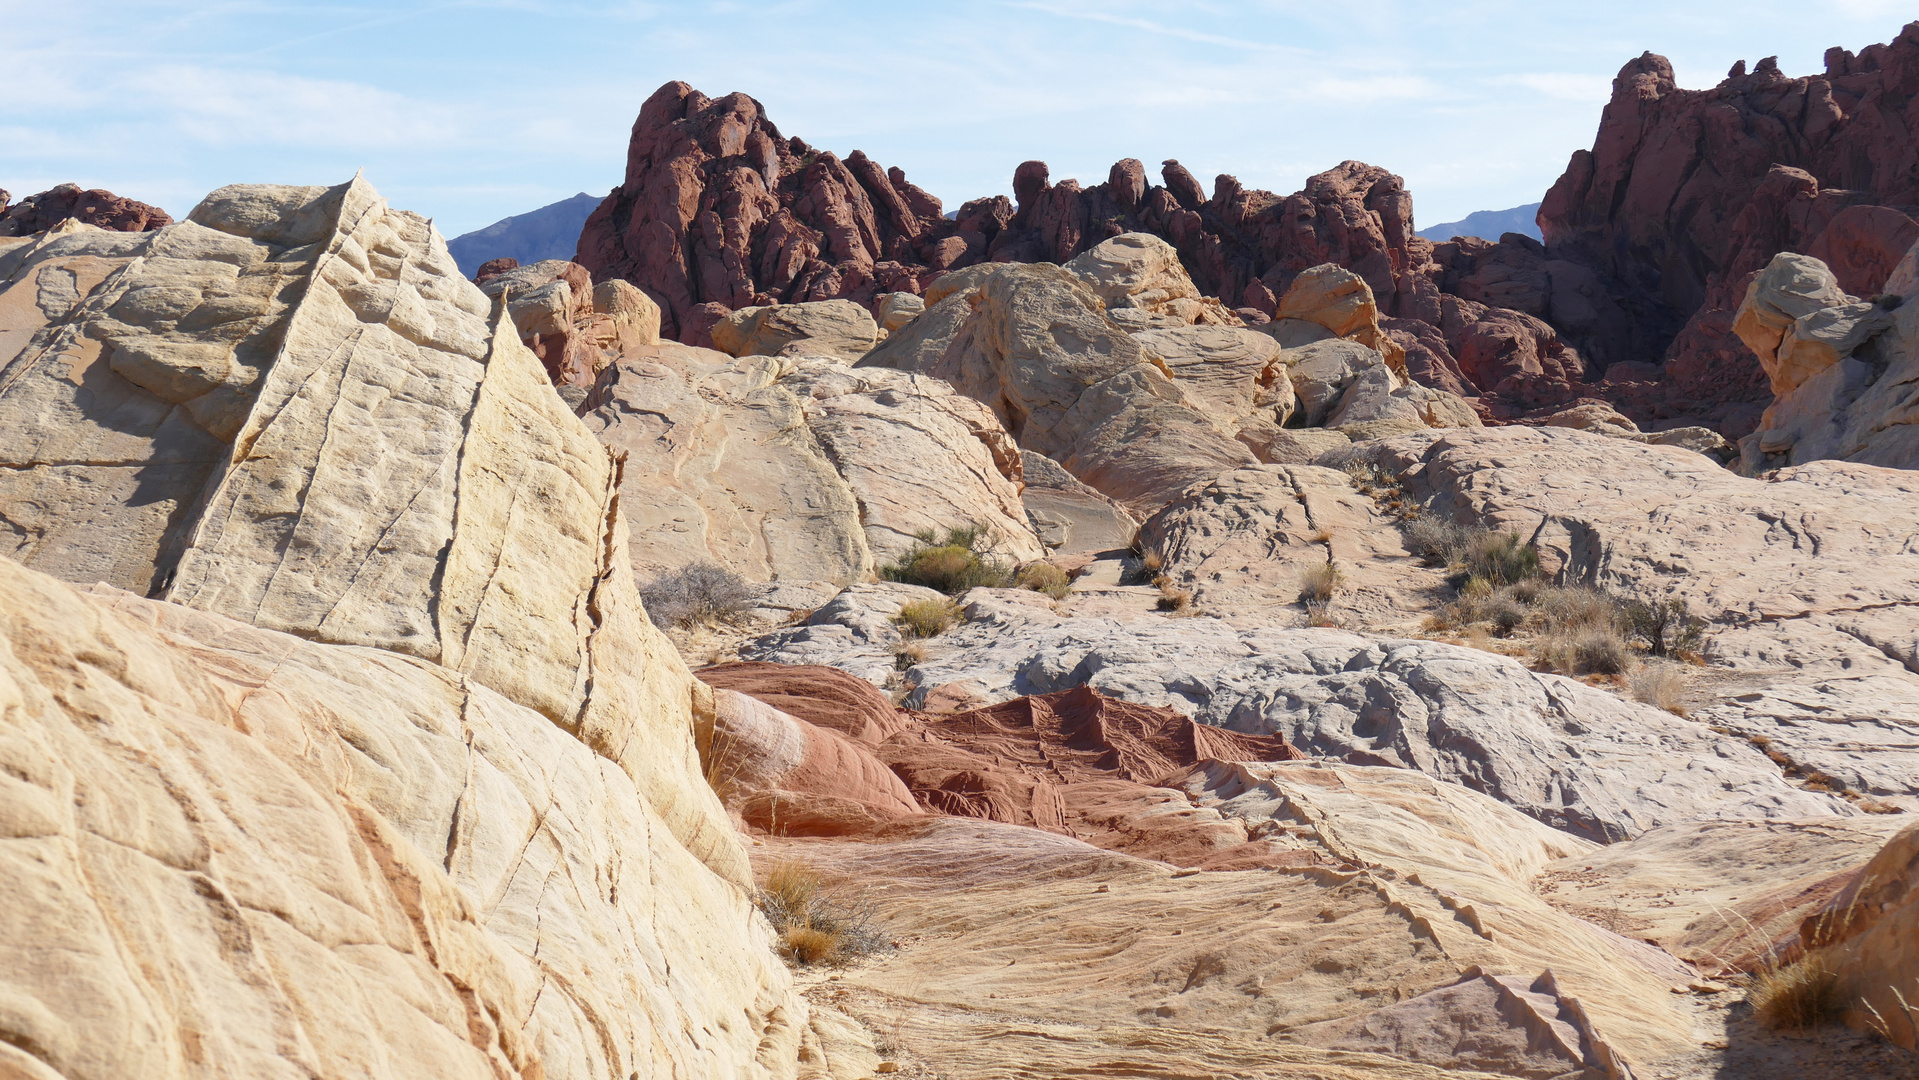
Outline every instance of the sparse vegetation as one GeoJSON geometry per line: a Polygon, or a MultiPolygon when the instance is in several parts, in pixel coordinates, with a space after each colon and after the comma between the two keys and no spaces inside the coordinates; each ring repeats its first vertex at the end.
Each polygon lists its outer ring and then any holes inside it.
{"type": "Polygon", "coordinates": [[[1839,1009],[1838,975],[1830,969],[1819,952],[1815,951],[1794,962],[1780,966],[1765,965],[1755,974],[1747,996],[1755,1018],[1773,1030],[1801,1030],[1819,1025],[1833,1018],[1839,1009]]]}
{"type": "Polygon", "coordinates": [[[961,618],[961,609],[955,601],[943,598],[937,599],[930,598],[906,602],[892,620],[904,636],[915,638],[927,638],[936,636],[957,625],[961,618]]]}
{"type": "Polygon", "coordinates": [[[828,886],[818,872],[800,863],[788,861],[773,866],[755,900],[776,931],[781,954],[794,965],[840,966],[888,947],[876,911],[864,899],[846,889],[828,886]]]}
{"type": "Polygon", "coordinates": [[[1156,584],[1162,575],[1164,560],[1158,551],[1139,551],[1136,547],[1133,560],[1122,575],[1122,584],[1133,585],[1156,584]]]}
{"type": "Polygon", "coordinates": [[[1579,630],[1550,633],[1536,640],[1531,649],[1537,660],[1561,674],[1574,675],[1598,674],[1605,675],[1620,675],[1630,670],[1635,661],[1629,645],[1616,629],[1605,625],[1596,625],[1579,630]]]}
{"type": "Polygon", "coordinates": [[[1329,561],[1302,569],[1299,579],[1299,601],[1310,606],[1314,604],[1325,605],[1331,600],[1343,580],[1343,575],[1336,563],[1329,561]]]}
{"type": "Polygon", "coordinates": [[[903,643],[894,651],[895,670],[905,672],[925,660],[928,654],[925,644],[921,641],[911,640],[903,643]]]}
{"type": "Polygon", "coordinates": [[[1648,652],[1655,657],[1679,657],[1696,656],[1703,648],[1705,622],[1692,615],[1684,601],[1676,597],[1652,604],[1634,601],[1625,605],[1624,612],[1627,629],[1636,638],[1645,642],[1648,652]]]}
{"type": "Polygon", "coordinates": [[[1422,516],[1405,522],[1402,527],[1406,545],[1410,552],[1430,563],[1442,566],[1451,566],[1462,562],[1475,530],[1439,518],[1422,516]]]}
{"type": "Polygon", "coordinates": [[[1157,610],[1183,614],[1193,611],[1191,592],[1176,587],[1172,580],[1163,574],[1155,579],[1154,583],[1161,593],[1155,605],[1157,610]]]}
{"type": "Polygon", "coordinates": [[[1018,572],[1015,582],[1018,587],[1043,593],[1057,600],[1065,597],[1071,589],[1071,578],[1065,571],[1050,563],[1036,562],[1027,565],[1018,572]]]}
{"type": "Polygon", "coordinates": [[[656,623],[665,626],[687,627],[700,623],[735,621],[750,609],[753,591],[735,572],[711,563],[695,563],[660,575],[641,589],[641,596],[647,612],[656,623]]]}
{"type": "Polygon", "coordinates": [[[1688,714],[1681,703],[1688,681],[1683,671],[1673,665],[1657,664],[1646,664],[1633,673],[1628,680],[1628,688],[1635,700],[1652,705],[1683,717],[1688,714]]]}
{"type": "Polygon", "coordinates": [[[1461,573],[1468,578],[1481,578],[1496,586],[1514,585],[1541,576],[1537,548],[1516,532],[1506,533],[1477,532],[1469,537],[1462,555],[1461,573]]]}
{"type": "Polygon", "coordinates": [[[1006,587],[1013,582],[1014,574],[1004,562],[983,551],[986,531],[979,525],[950,528],[942,539],[934,530],[923,530],[916,538],[916,544],[898,562],[880,567],[879,574],[885,580],[925,586],[956,597],[975,587],[1006,587]]]}

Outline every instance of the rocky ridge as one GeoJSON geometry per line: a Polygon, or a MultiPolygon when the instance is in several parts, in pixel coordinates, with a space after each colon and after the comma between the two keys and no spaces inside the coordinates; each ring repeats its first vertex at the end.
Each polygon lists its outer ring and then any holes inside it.
{"type": "Polygon", "coordinates": [[[60,950],[66,963],[10,962],[6,1061],[27,1076],[199,1075],[203,1066],[258,1075],[456,1075],[821,1075],[828,1056],[873,1062],[849,1030],[797,999],[750,902],[748,862],[724,810],[702,777],[696,731],[711,724],[712,698],[648,621],[633,586],[618,495],[618,465],[564,405],[498,304],[463,279],[425,219],[392,210],[360,179],[334,188],[238,186],[209,195],[182,224],[134,234],[77,224],[0,244],[7,549],[4,635],[14,782],[7,792],[10,949],[60,950]]]}

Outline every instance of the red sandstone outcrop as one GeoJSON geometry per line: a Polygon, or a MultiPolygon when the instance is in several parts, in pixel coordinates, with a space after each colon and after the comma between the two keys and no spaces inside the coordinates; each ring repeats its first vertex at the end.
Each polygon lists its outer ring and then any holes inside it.
{"type": "Polygon", "coordinates": [[[1577,151],[1538,212],[1545,246],[1508,235],[1499,245],[1451,260],[1450,280],[1459,295],[1515,307],[1549,321],[1586,356],[1596,378],[1610,363],[1666,360],[1658,386],[1609,394],[1635,420],[1707,415],[1733,438],[1746,433],[1771,395],[1757,358],[1732,331],[1731,321],[1752,277],[1781,251],[1805,252],[1828,263],[1846,292],[1868,297],[1879,292],[1893,266],[1919,235],[1919,144],[1911,134],[1919,120],[1919,22],[1888,44],[1826,52],[1824,74],[1789,79],[1769,57],[1748,72],[1742,60],[1716,88],[1679,90],[1669,61],[1649,52],[1622,67],[1592,149],[1577,151]],[[1596,296],[1590,278],[1595,273],[1604,285],[1596,296]]]}
{"type": "MultiPolygon", "coordinates": [[[[1014,171],[1014,200],[996,196],[967,202],[949,221],[937,200],[855,150],[843,160],[780,133],[757,101],[740,93],[713,100],[676,81],[647,100],[633,128],[625,180],[587,221],[576,258],[599,281],[624,278],[661,304],[663,335],[710,347],[713,328],[735,310],[772,304],[847,299],[874,310],[894,291],[922,296],[940,274],[983,262],[1067,262],[1124,233],[1148,233],[1170,242],[1215,322],[1268,321],[1301,273],[1330,263],[1364,280],[1380,318],[1376,345],[1395,362],[1403,349],[1414,354],[1408,374],[1432,387],[1467,396],[1500,395],[1505,415],[1572,400],[1585,364],[1552,327],[1544,302],[1507,313],[1498,297],[1450,298],[1442,286],[1463,264],[1457,252],[1414,235],[1411,199],[1400,176],[1353,160],[1310,178],[1303,190],[1289,196],[1244,187],[1231,175],[1216,176],[1210,196],[1178,161],[1165,161],[1156,185],[1137,158],[1116,163],[1104,183],[1054,182],[1044,161],[1025,161],[1014,171]]],[[[1567,294],[1560,308],[1602,308],[1606,298],[1589,271],[1562,268],[1544,295],[1567,294]]]]}
{"type": "Polygon", "coordinates": [[[1222,869],[1291,864],[1298,856],[1249,839],[1244,827],[1213,812],[1196,812],[1166,783],[1207,761],[1291,761],[1303,756],[1282,737],[1241,733],[1201,724],[1171,709],[1121,701],[1085,687],[939,716],[903,711],[869,683],[832,667],[731,662],[698,672],[718,695],[711,753],[718,788],[747,823],[767,833],[824,836],[867,834],[915,811],[1031,826],[1145,858],[1222,869]]]}
{"type": "Polygon", "coordinates": [[[599,281],[620,277],[640,287],[661,305],[664,334],[704,347],[711,326],[732,309],[783,302],[847,299],[869,304],[878,295],[894,291],[921,292],[923,278],[979,254],[964,239],[965,226],[944,220],[939,201],[910,183],[899,169],[885,170],[857,150],[843,159],[781,134],[755,99],[736,93],[712,100],[681,81],[663,85],[644,104],[632,130],[625,181],[588,217],[575,259],[599,281]]]}
{"type": "Polygon", "coordinates": [[[139,232],[162,228],[174,221],[164,210],[99,189],[83,190],[77,184],[63,184],[10,205],[8,193],[0,189],[0,236],[24,236],[50,229],[69,219],[115,231],[139,232]]]}

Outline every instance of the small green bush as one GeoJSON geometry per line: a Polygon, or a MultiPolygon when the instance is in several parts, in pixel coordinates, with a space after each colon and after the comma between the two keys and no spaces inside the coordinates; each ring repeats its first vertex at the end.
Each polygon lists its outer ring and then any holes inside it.
{"type": "Polygon", "coordinates": [[[925,586],[955,596],[977,587],[1008,587],[1014,579],[1011,570],[1000,561],[979,551],[985,537],[985,530],[977,524],[949,529],[943,538],[930,529],[916,536],[916,544],[896,563],[881,566],[878,573],[885,580],[925,586]]]}
{"type": "Polygon", "coordinates": [[[1065,571],[1049,563],[1035,562],[1021,569],[1015,579],[1018,587],[1043,593],[1057,600],[1065,597],[1071,589],[1071,578],[1065,571]]]}
{"type": "Polygon", "coordinates": [[[929,638],[949,630],[960,622],[960,607],[950,599],[929,599],[907,602],[892,619],[904,635],[917,638],[929,638]]]}

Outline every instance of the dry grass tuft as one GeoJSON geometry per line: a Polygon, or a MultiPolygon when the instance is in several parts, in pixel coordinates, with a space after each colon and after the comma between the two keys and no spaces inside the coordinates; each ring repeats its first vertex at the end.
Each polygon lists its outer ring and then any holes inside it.
{"type": "Polygon", "coordinates": [[[874,908],[862,898],[841,888],[828,887],[819,873],[801,863],[785,861],[771,868],[756,898],[756,904],[776,929],[783,958],[797,965],[842,965],[888,947],[874,908]]]}
{"type": "Polygon", "coordinates": [[[1300,575],[1299,601],[1307,605],[1318,604],[1323,605],[1331,601],[1344,576],[1335,562],[1328,562],[1305,568],[1300,575]]]}
{"type": "Polygon", "coordinates": [[[1015,579],[1018,587],[1042,593],[1056,600],[1064,598],[1071,589],[1071,578],[1065,571],[1050,563],[1034,562],[1022,568],[1015,579]]]}
{"type": "Polygon", "coordinates": [[[1532,652],[1539,661],[1553,670],[1566,675],[1618,675],[1629,671],[1635,662],[1630,646],[1617,630],[1608,626],[1597,625],[1578,630],[1563,630],[1550,633],[1535,641],[1532,652]]]}
{"type": "Polygon", "coordinates": [[[1764,966],[1756,973],[1747,995],[1754,1017],[1767,1027],[1776,1030],[1804,1030],[1834,1019],[1841,1006],[1837,975],[1827,966],[1821,953],[1816,951],[1784,966],[1764,966]]]}
{"type": "Polygon", "coordinates": [[[905,671],[925,661],[929,653],[923,641],[909,640],[901,644],[894,652],[895,670],[905,671]]]}
{"type": "Polygon", "coordinates": [[[1193,609],[1193,598],[1189,591],[1177,588],[1169,577],[1162,575],[1155,579],[1153,583],[1159,589],[1160,595],[1156,603],[1157,610],[1175,613],[1190,613],[1193,609]]]}
{"type": "Polygon", "coordinates": [[[1633,672],[1628,678],[1628,689],[1635,700],[1658,707],[1683,718],[1688,713],[1681,703],[1689,682],[1683,670],[1675,666],[1648,664],[1633,672]]]}
{"type": "Polygon", "coordinates": [[[958,624],[961,618],[961,609],[955,601],[948,599],[929,599],[907,602],[892,619],[903,635],[916,638],[929,638],[944,632],[958,624]]]}

